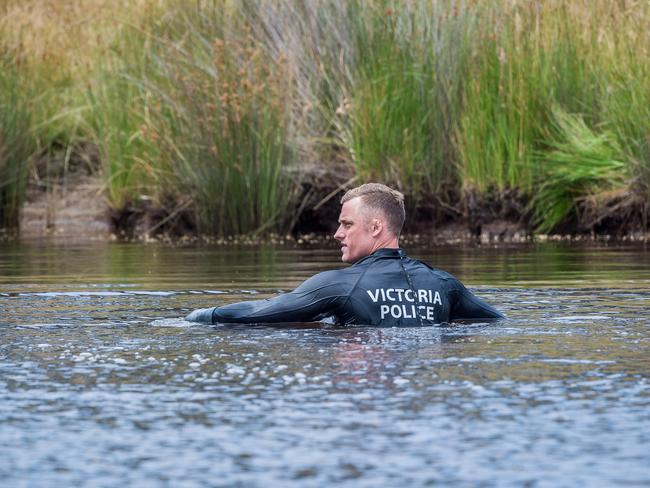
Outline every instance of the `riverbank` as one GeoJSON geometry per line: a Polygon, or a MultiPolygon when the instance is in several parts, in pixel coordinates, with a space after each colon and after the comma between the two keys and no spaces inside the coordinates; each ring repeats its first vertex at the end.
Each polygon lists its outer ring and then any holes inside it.
{"type": "MultiPolygon", "coordinates": [[[[189,213],[178,212],[169,219],[170,212],[151,206],[145,210],[133,211],[129,214],[116,215],[106,198],[102,177],[83,170],[67,174],[44,185],[41,181],[32,181],[21,215],[19,239],[23,240],[48,239],[70,241],[107,241],[164,242],[176,245],[193,243],[214,244],[252,245],[265,242],[281,244],[312,245],[329,245],[337,224],[340,197],[344,190],[341,185],[333,186],[335,178],[323,175],[305,190],[310,195],[301,209],[302,217],[297,219],[294,228],[286,234],[271,233],[254,235],[216,237],[199,233],[189,213]]],[[[524,213],[517,214],[512,204],[506,213],[503,204],[479,207],[475,201],[471,221],[466,214],[438,221],[422,218],[423,211],[415,212],[416,218],[411,218],[406,226],[402,241],[405,246],[427,243],[434,245],[467,244],[526,243],[552,241],[621,241],[650,242],[650,231],[641,227],[635,227],[626,222],[624,226],[601,228],[599,232],[565,228],[565,233],[541,234],[534,232],[524,213]]]]}
{"type": "MultiPolygon", "coordinates": [[[[145,0],[141,2],[8,0],[0,8],[0,169],[0,228],[16,228],[20,213],[33,218],[34,202],[23,208],[31,182],[48,183],[59,168],[66,173],[74,160],[90,164],[108,208],[109,233],[128,240],[145,236],[255,236],[329,232],[326,223],[337,219],[337,193],[354,184],[378,180],[401,190],[409,201],[407,232],[460,227],[474,238],[515,234],[634,235],[648,228],[650,181],[650,10],[649,3],[576,0],[461,2],[327,0],[322,2],[197,2],[190,7],[178,0],[145,0]]],[[[56,232],[49,213],[62,201],[55,182],[40,205],[47,230],[56,232]]],[[[70,212],[70,224],[90,217],[93,206],[70,212]]],[[[82,192],[70,204],[92,198],[82,192]]]]}

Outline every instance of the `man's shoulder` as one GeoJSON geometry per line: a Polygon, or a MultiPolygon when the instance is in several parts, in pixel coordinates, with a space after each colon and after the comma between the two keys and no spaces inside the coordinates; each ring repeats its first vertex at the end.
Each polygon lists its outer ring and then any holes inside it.
{"type": "Polygon", "coordinates": [[[314,275],[305,281],[304,284],[310,286],[333,285],[338,285],[342,287],[353,284],[355,279],[362,271],[361,269],[354,266],[350,266],[348,267],[330,270],[320,272],[314,275]]]}
{"type": "Polygon", "coordinates": [[[420,266],[424,271],[441,280],[444,281],[456,284],[456,283],[461,284],[461,282],[452,274],[444,270],[435,267],[421,260],[412,258],[409,257],[409,260],[417,266],[420,266]]]}

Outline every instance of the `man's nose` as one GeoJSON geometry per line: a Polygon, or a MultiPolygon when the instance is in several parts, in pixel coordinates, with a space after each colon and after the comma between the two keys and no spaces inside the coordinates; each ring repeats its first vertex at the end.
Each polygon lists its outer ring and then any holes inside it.
{"type": "Polygon", "coordinates": [[[341,241],[339,240],[343,240],[344,236],[342,230],[342,226],[339,226],[339,227],[335,233],[334,236],[335,239],[341,241]]]}

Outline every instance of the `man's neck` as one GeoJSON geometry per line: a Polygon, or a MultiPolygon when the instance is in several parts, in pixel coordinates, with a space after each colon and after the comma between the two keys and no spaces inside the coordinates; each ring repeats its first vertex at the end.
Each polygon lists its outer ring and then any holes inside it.
{"type": "Polygon", "coordinates": [[[382,240],[376,242],[372,249],[371,254],[380,249],[399,249],[399,241],[397,237],[391,237],[390,239],[382,240]]]}

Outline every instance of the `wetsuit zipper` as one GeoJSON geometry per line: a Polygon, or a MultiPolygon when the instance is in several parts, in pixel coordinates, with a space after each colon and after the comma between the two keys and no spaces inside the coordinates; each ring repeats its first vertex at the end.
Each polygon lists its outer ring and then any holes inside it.
{"type": "Polygon", "coordinates": [[[408,284],[409,285],[417,303],[416,312],[420,326],[424,326],[420,312],[420,304],[419,297],[417,291],[414,286],[410,276],[405,267],[403,262],[406,256],[402,250],[399,250],[400,263],[408,284]]]}

